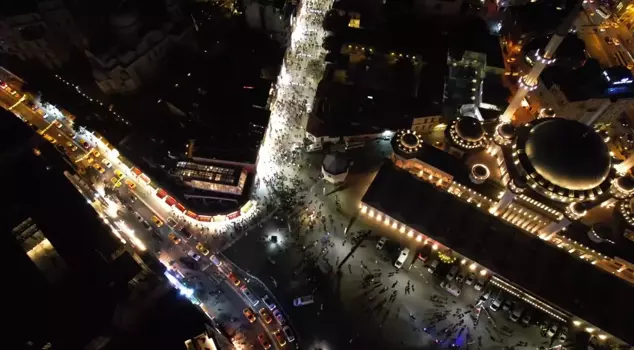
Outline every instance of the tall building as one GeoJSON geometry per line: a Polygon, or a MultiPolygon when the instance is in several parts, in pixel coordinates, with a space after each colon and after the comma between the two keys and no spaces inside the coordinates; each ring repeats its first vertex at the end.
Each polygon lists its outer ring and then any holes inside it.
{"type": "Polygon", "coordinates": [[[72,15],[61,0],[49,0],[38,2],[26,1],[14,2],[9,6],[3,6],[3,10],[0,16],[0,53],[14,56],[23,61],[35,61],[50,69],[60,69],[69,59],[69,50],[74,49],[82,50],[88,42],[77,26],[72,15]]]}
{"type": "Polygon", "coordinates": [[[3,200],[0,205],[3,215],[0,221],[0,246],[4,266],[11,266],[5,270],[8,298],[13,306],[5,309],[5,317],[11,318],[11,332],[3,337],[3,346],[12,349],[129,349],[138,348],[180,348],[184,339],[205,330],[206,318],[168,284],[163,276],[165,269],[155,258],[144,254],[140,255],[124,246],[111,227],[102,220],[74,184],[89,192],[89,184],[74,174],[73,169],[58,150],[10,113],[2,110],[0,114],[0,129],[7,134],[0,141],[0,181],[7,185],[3,192],[3,200]],[[164,319],[169,319],[175,324],[165,323],[164,319]]]}

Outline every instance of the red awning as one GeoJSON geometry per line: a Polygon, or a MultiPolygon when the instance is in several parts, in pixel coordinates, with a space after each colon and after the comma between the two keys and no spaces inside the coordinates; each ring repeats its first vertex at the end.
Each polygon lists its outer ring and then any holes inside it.
{"type": "Polygon", "coordinates": [[[190,211],[186,211],[186,213],[185,214],[190,217],[194,219],[195,219],[199,216],[195,213],[190,211]]]}
{"type": "Polygon", "coordinates": [[[234,219],[240,216],[240,211],[236,211],[236,212],[231,213],[227,215],[227,218],[230,220],[234,219]]]}
{"type": "Polygon", "coordinates": [[[167,196],[167,192],[166,191],[162,189],[158,189],[157,194],[156,192],[157,197],[159,197],[161,199],[165,198],[167,196]]]}
{"type": "Polygon", "coordinates": [[[147,184],[148,184],[152,181],[144,174],[140,174],[139,176],[140,180],[141,180],[147,184]]]}
{"type": "Polygon", "coordinates": [[[211,216],[198,216],[198,221],[205,222],[211,222],[212,218],[211,216]]]}
{"type": "Polygon", "coordinates": [[[166,202],[169,206],[173,206],[177,204],[176,200],[173,197],[169,196],[166,198],[166,202]]]}
{"type": "Polygon", "coordinates": [[[179,203],[177,203],[175,204],[177,209],[182,212],[184,212],[182,213],[186,212],[186,208],[181,204],[179,203]]]}
{"type": "Polygon", "coordinates": [[[137,169],[139,168],[133,167],[131,170],[135,175],[140,176],[138,175],[142,174],[141,170],[137,169]]]}

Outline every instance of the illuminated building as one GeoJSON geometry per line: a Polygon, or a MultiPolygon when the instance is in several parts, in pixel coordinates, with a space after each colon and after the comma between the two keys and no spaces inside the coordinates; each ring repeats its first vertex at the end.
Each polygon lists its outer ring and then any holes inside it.
{"type": "Polygon", "coordinates": [[[484,149],[489,144],[481,121],[475,118],[467,117],[462,117],[451,122],[445,130],[445,138],[444,149],[449,153],[458,157],[462,157],[465,152],[484,149]]]}
{"type": "Polygon", "coordinates": [[[9,300],[20,307],[6,308],[5,316],[11,318],[11,332],[5,336],[4,342],[11,348],[92,349],[115,350],[135,348],[178,348],[186,334],[192,334],[191,324],[202,325],[206,318],[186,300],[176,295],[161,276],[165,268],[152,256],[124,244],[124,236],[113,227],[110,217],[95,211],[103,204],[89,184],[74,173],[75,169],[58,150],[10,113],[2,110],[0,114],[0,127],[6,134],[0,141],[0,180],[6,184],[13,184],[3,189],[3,200],[0,205],[3,215],[0,221],[0,253],[11,268],[7,268],[4,275],[9,300]],[[32,326],[36,314],[39,327],[32,326]],[[187,330],[177,329],[180,321],[187,330]],[[164,323],[168,319],[175,323],[164,323]]]}
{"type": "Polygon", "coordinates": [[[554,57],[555,52],[569,31],[581,8],[581,2],[579,1],[559,26],[547,45],[544,49],[542,54],[538,55],[535,59],[535,63],[529,73],[521,77],[518,82],[518,88],[509,105],[500,118],[502,122],[510,122],[514,114],[521,104],[529,92],[535,90],[537,86],[538,79],[544,69],[555,62],[554,57]]]}
{"type": "Polygon", "coordinates": [[[634,236],[626,229],[634,226],[634,207],[629,204],[634,192],[634,180],[617,176],[604,134],[581,122],[555,117],[544,111],[544,117],[516,127],[502,123],[493,128],[493,136],[479,130],[477,119],[468,118],[470,128],[460,128],[463,117],[448,125],[445,135],[445,150],[461,150],[454,156],[424,142],[420,134],[412,130],[397,130],[392,141],[392,164],[387,163],[382,167],[362,200],[360,213],[364,218],[385,223],[386,227],[424,244],[431,241],[442,242],[443,250],[450,249],[476,262],[495,274],[496,283],[521,297],[529,303],[564,321],[573,315],[625,341],[634,340],[623,326],[634,320],[627,312],[605,314],[602,310],[622,307],[620,302],[605,301],[577,291],[588,282],[601,287],[603,293],[624,296],[631,293],[634,280],[634,236]],[[584,221],[595,208],[601,207],[616,206],[627,228],[611,224],[608,230],[595,225],[589,226],[584,221]],[[472,143],[485,141],[485,146],[467,147],[472,143]],[[570,295],[575,295],[576,301],[571,302],[570,295]]]}

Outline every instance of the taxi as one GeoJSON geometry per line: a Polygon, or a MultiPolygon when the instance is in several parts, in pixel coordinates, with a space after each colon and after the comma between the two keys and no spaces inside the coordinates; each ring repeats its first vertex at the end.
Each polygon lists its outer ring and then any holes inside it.
{"type": "Polygon", "coordinates": [[[152,218],[151,218],[154,223],[157,227],[159,227],[163,226],[163,222],[156,216],[152,216],[152,218]]]}
{"type": "Polygon", "coordinates": [[[182,240],[173,233],[169,233],[168,236],[168,238],[174,242],[176,244],[180,244],[182,240]]]}
{"type": "Polygon", "coordinates": [[[245,308],[243,311],[244,316],[245,316],[250,323],[254,323],[256,321],[256,317],[253,311],[249,308],[245,308]]]}
{"type": "Polygon", "coordinates": [[[116,175],[114,178],[113,176],[110,180],[114,187],[117,188],[121,186],[121,182],[120,181],[118,177],[117,179],[116,175]]]}
{"type": "Polygon", "coordinates": [[[197,250],[199,250],[202,254],[206,256],[209,255],[210,252],[209,251],[205,246],[200,243],[199,242],[196,246],[197,250]]]}
{"type": "Polygon", "coordinates": [[[128,179],[126,179],[125,182],[127,186],[131,189],[135,189],[136,188],[136,184],[130,180],[128,179]]]}
{"type": "Polygon", "coordinates": [[[104,172],[105,174],[105,169],[98,164],[95,163],[93,166],[96,170],[103,174],[104,172]]]}
{"type": "Polygon", "coordinates": [[[119,169],[115,169],[114,172],[116,176],[120,179],[124,177],[124,175],[119,169]]]}

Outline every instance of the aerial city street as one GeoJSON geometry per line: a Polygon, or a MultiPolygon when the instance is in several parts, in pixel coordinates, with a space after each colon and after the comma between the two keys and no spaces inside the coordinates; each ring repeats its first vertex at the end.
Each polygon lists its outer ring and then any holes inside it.
{"type": "MultiPolygon", "coordinates": [[[[116,5],[100,0],[91,5],[35,0],[8,7],[0,22],[0,103],[6,139],[0,143],[3,184],[13,188],[4,195],[2,235],[23,254],[15,264],[16,275],[34,273],[55,291],[47,301],[63,310],[75,302],[60,296],[84,284],[103,294],[89,319],[75,318],[85,329],[16,332],[16,349],[85,349],[170,348],[173,341],[188,349],[633,349],[634,339],[634,106],[634,2],[589,0],[371,1],[338,0],[264,1],[125,0],[116,5]],[[157,311],[159,302],[185,316],[183,302],[205,321],[178,321],[157,311]],[[171,290],[175,300],[158,298],[171,290]],[[63,278],[56,277],[60,270],[72,271],[63,278]]],[[[40,328],[51,328],[63,316],[45,310],[40,328]]],[[[86,294],[72,309],[85,309],[86,294]]],[[[16,295],[33,288],[24,284],[16,295]]]]}

